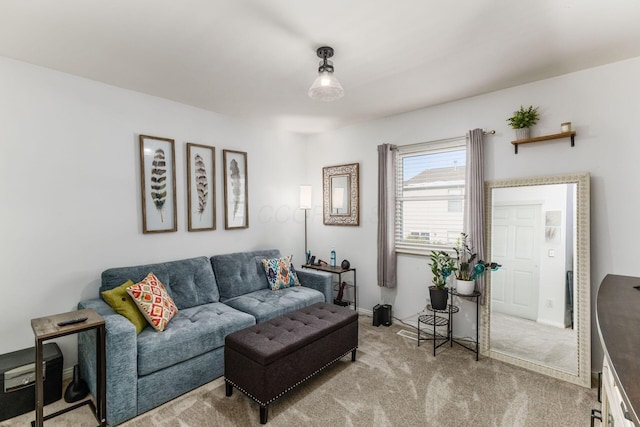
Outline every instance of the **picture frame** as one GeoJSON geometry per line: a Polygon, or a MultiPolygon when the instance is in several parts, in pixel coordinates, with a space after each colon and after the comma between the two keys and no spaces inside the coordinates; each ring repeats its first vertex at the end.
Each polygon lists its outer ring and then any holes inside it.
{"type": "Polygon", "coordinates": [[[210,231],[216,229],[216,212],[215,151],[215,147],[191,143],[186,143],[187,163],[187,195],[188,231],[210,231]]]}
{"type": "Polygon", "coordinates": [[[247,153],[239,151],[229,150],[223,150],[224,180],[225,230],[249,228],[248,205],[248,180],[247,153]]]}
{"type": "Polygon", "coordinates": [[[323,220],[325,225],[359,226],[359,163],[352,163],[343,165],[323,167],[323,220]]]}
{"type": "Polygon", "coordinates": [[[141,187],[143,233],[177,232],[176,186],[175,171],[175,144],[173,139],[164,138],[145,135],[139,135],[141,187]]]}

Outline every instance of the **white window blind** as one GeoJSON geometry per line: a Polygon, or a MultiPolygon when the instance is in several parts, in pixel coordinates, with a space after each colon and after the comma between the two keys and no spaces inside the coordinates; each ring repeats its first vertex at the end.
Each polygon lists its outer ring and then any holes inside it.
{"type": "Polygon", "coordinates": [[[398,147],[396,185],[396,225],[395,229],[396,251],[408,253],[429,254],[432,250],[451,249],[463,228],[465,170],[466,166],[466,142],[465,137],[451,139],[398,147]]]}

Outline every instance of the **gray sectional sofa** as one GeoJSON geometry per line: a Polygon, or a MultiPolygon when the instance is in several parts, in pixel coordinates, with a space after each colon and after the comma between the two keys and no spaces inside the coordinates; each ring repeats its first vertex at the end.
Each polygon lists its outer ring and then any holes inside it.
{"type": "MultiPolygon", "coordinates": [[[[161,333],[148,326],[137,336],[133,323],[114,311],[100,298],[81,301],[78,305],[79,309],[92,308],[104,317],[106,325],[107,421],[110,425],[119,424],[223,375],[224,369],[224,339],[228,334],[319,302],[332,302],[332,279],[329,275],[309,270],[296,271],[302,285],[274,291],[269,289],[261,259],[280,257],[279,250],[264,250],[203,257],[130,267],[112,268],[103,272],[100,292],[115,288],[129,279],[136,283],[152,271],[165,286],[180,311],[161,333]]],[[[95,396],[95,332],[89,331],[78,335],[78,357],[82,375],[95,396]]]]}

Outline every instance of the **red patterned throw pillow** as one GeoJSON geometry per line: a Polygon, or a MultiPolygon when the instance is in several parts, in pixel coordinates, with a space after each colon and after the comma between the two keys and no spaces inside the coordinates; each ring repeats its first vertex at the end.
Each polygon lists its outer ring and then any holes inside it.
{"type": "Polygon", "coordinates": [[[178,311],[177,307],[164,286],[153,273],[149,273],[141,282],[127,288],[127,293],[131,296],[143,315],[156,331],[163,331],[168,323],[178,311]]]}

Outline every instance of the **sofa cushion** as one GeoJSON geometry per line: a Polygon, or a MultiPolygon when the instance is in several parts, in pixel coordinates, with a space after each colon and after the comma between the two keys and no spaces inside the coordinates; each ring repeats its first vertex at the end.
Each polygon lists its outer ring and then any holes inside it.
{"type": "Polygon", "coordinates": [[[151,271],[141,282],[127,288],[126,291],[131,297],[151,326],[157,331],[162,332],[170,321],[178,311],[173,300],[167,292],[165,287],[151,271]]]}
{"type": "Polygon", "coordinates": [[[281,257],[278,249],[272,249],[270,250],[265,250],[218,255],[211,257],[211,263],[216,279],[220,295],[220,299],[223,303],[228,299],[263,289],[268,289],[268,284],[261,259],[281,257]]]}
{"type": "Polygon", "coordinates": [[[261,261],[263,265],[269,285],[269,289],[276,290],[286,288],[293,286],[301,286],[294,267],[292,263],[292,256],[286,256],[277,258],[263,259],[261,261]]]}
{"type": "Polygon", "coordinates": [[[224,345],[224,339],[228,334],[255,324],[255,318],[250,315],[236,310],[221,303],[212,303],[181,310],[167,326],[161,335],[149,328],[144,329],[137,338],[138,361],[138,375],[143,376],[195,357],[215,349],[224,345]]]}
{"type": "Polygon", "coordinates": [[[300,286],[297,286],[273,291],[269,289],[264,289],[256,291],[227,300],[224,303],[239,310],[250,314],[256,318],[257,323],[263,322],[292,311],[300,309],[316,303],[325,301],[324,294],[316,290],[300,286]]]}
{"type": "Polygon", "coordinates": [[[101,293],[103,299],[115,311],[129,320],[136,328],[136,333],[139,334],[148,324],[147,320],[140,311],[131,297],[127,292],[127,288],[135,284],[130,280],[128,280],[120,286],[101,293]]]}
{"type": "Polygon", "coordinates": [[[165,286],[179,309],[187,308],[207,303],[218,302],[220,297],[211,265],[207,257],[194,258],[161,263],[108,269],[102,273],[102,283],[100,288],[101,292],[117,287],[130,278],[135,284],[144,279],[149,272],[153,272],[165,286]]]}

